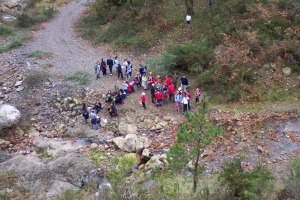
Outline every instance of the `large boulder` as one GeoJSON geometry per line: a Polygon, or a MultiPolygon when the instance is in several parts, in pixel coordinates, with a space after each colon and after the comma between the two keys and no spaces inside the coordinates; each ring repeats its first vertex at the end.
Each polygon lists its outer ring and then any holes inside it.
{"type": "Polygon", "coordinates": [[[282,71],[285,76],[291,76],[289,75],[293,72],[292,71],[290,67],[285,67],[281,69],[283,70],[282,71]]]}
{"type": "Polygon", "coordinates": [[[124,151],[124,138],[122,137],[115,137],[117,138],[113,138],[111,141],[120,149],[124,151]]]}
{"type": "Polygon", "coordinates": [[[80,188],[73,185],[69,183],[61,181],[55,180],[52,184],[46,195],[48,199],[53,199],[67,190],[69,190],[78,191],[80,188]]]}
{"type": "Polygon", "coordinates": [[[151,169],[160,168],[164,166],[164,164],[160,159],[161,156],[159,155],[155,155],[152,157],[151,158],[146,164],[145,167],[147,170],[151,169]]]}
{"type": "Polygon", "coordinates": [[[119,130],[122,135],[129,134],[136,134],[137,132],[137,126],[136,126],[132,124],[128,124],[124,121],[120,121],[118,127],[119,130]]]}
{"type": "Polygon", "coordinates": [[[13,106],[7,104],[4,104],[0,105],[0,130],[4,128],[7,128],[12,126],[18,123],[20,119],[21,115],[20,111],[13,106]]]}
{"type": "Polygon", "coordinates": [[[138,138],[136,134],[127,134],[124,141],[124,150],[128,152],[135,152],[136,150],[136,145],[138,138]]]}
{"type": "Polygon", "coordinates": [[[136,151],[144,149],[149,147],[150,145],[148,138],[144,137],[140,137],[140,139],[139,137],[136,143],[136,151]]]}

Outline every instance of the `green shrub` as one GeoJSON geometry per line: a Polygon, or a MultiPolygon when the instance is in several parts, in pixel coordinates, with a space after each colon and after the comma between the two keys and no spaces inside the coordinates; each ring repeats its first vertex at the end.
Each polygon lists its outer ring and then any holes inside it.
{"type": "Polygon", "coordinates": [[[271,21],[271,23],[268,23],[262,22],[258,24],[258,30],[259,28],[258,34],[262,36],[265,36],[271,39],[276,40],[282,40],[283,38],[285,29],[287,28],[289,24],[288,21],[281,17],[277,16],[278,17],[274,17],[271,21]]]}
{"type": "Polygon", "coordinates": [[[28,58],[29,57],[34,57],[42,59],[43,58],[47,58],[52,56],[52,53],[48,52],[44,52],[39,50],[35,50],[37,51],[30,52],[26,54],[28,58]]]}
{"type": "Polygon", "coordinates": [[[0,24],[0,37],[5,37],[11,35],[14,31],[14,29],[13,28],[6,25],[0,24]]]}
{"type": "Polygon", "coordinates": [[[24,28],[26,28],[31,26],[35,24],[36,22],[33,16],[30,15],[25,13],[21,13],[23,14],[18,14],[16,19],[17,21],[17,26],[24,28]]]}
{"type": "Polygon", "coordinates": [[[49,19],[53,17],[53,16],[56,11],[54,7],[52,6],[44,6],[42,9],[42,14],[46,16],[48,20],[49,19]]]}
{"type": "Polygon", "coordinates": [[[233,162],[225,162],[222,166],[223,171],[220,172],[218,179],[222,186],[227,186],[233,197],[240,197],[243,199],[260,199],[264,197],[268,192],[272,191],[273,186],[271,181],[274,179],[269,171],[267,171],[265,167],[261,165],[257,166],[251,171],[245,171],[241,166],[241,159],[234,159],[233,162]]]}
{"type": "Polygon", "coordinates": [[[34,70],[32,71],[28,74],[23,82],[28,88],[31,88],[39,86],[44,82],[42,81],[45,81],[47,77],[47,74],[40,71],[36,71],[34,70]]]}
{"type": "Polygon", "coordinates": [[[68,76],[67,77],[68,80],[71,80],[77,83],[84,85],[88,84],[90,81],[90,77],[88,73],[84,71],[78,71],[74,72],[73,74],[71,74],[68,76]]]}
{"type": "Polygon", "coordinates": [[[287,179],[284,179],[284,181],[286,184],[286,191],[289,192],[287,193],[293,197],[293,198],[298,199],[300,198],[300,158],[298,158],[289,164],[288,168],[289,174],[287,179]]]}

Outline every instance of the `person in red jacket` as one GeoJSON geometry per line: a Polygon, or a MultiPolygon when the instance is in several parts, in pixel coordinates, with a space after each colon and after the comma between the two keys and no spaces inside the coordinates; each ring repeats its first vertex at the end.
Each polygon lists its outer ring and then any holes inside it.
{"type": "Polygon", "coordinates": [[[162,92],[158,90],[155,92],[156,104],[156,106],[162,106],[162,92]]]}
{"type": "Polygon", "coordinates": [[[164,82],[165,85],[166,83],[167,87],[170,85],[171,80],[167,74],[164,82]]]}
{"type": "Polygon", "coordinates": [[[141,98],[142,104],[145,110],[146,108],[146,97],[144,91],[141,95],[141,98]]]}
{"type": "Polygon", "coordinates": [[[174,96],[174,92],[175,88],[172,82],[168,87],[169,99],[171,101],[175,102],[174,96]]]}

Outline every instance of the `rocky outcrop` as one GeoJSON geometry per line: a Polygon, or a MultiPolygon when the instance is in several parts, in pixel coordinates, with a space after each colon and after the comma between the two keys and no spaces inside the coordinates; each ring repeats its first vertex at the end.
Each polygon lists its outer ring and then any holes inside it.
{"type": "Polygon", "coordinates": [[[113,140],[107,140],[107,142],[111,142],[115,144],[118,148],[124,151],[131,152],[136,152],[137,150],[146,148],[150,146],[150,144],[147,138],[143,137],[138,138],[136,134],[128,134],[124,137],[126,138],[121,137],[117,137],[112,139],[113,140]]]}
{"type": "Polygon", "coordinates": [[[17,185],[21,186],[25,189],[31,191],[35,191],[35,193],[49,187],[52,188],[48,191],[47,196],[53,196],[54,191],[59,190],[58,184],[62,187],[74,189],[82,187],[85,182],[92,180],[98,184],[102,180],[103,176],[98,176],[95,169],[96,167],[85,155],[74,153],[68,153],[66,154],[61,154],[56,157],[49,163],[45,163],[35,157],[18,155],[12,158],[0,163],[0,169],[2,172],[9,171],[14,171],[17,175],[17,185]],[[57,183],[56,185],[53,183],[57,183]]]}
{"type": "Polygon", "coordinates": [[[21,115],[20,111],[16,108],[13,106],[7,104],[4,104],[0,105],[0,130],[4,128],[8,128],[16,124],[20,121],[21,115]]]}

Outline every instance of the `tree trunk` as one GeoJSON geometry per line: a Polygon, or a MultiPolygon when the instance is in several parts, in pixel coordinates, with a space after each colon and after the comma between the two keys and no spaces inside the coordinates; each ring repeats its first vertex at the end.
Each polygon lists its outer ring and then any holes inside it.
{"type": "Polygon", "coordinates": [[[187,8],[187,14],[192,15],[193,13],[193,0],[185,0],[186,10],[187,8]]]}
{"type": "Polygon", "coordinates": [[[197,143],[198,147],[198,153],[197,151],[196,161],[194,166],[195,168],[193,179],[193,192],[195,193],[197,189],[198,177],[198,165],[201,149],[200,151],[202,136],[201,138],[202,134],[202,122],[200,125],[198,139],[197,143]]]}

